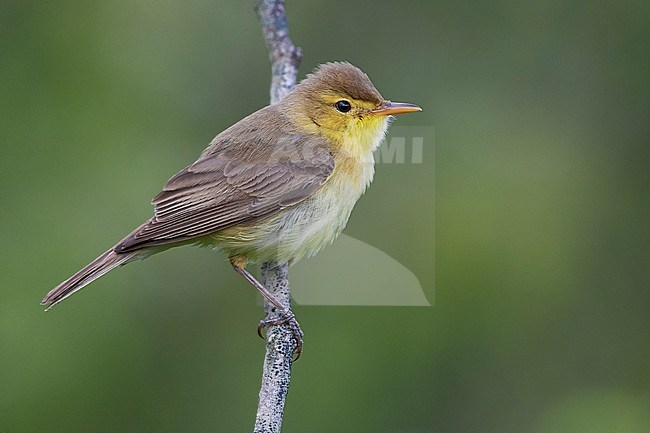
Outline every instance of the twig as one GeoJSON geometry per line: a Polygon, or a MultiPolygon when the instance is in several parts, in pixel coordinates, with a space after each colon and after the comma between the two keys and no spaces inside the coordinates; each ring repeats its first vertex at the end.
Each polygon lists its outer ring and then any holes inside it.
{"type": "MultiPolygon", "coordinates": [[[[292,331],[286,326],[272,326],[267,329],[266,351],[254,433],[280,433],[283,419],[285,401],[288,391],[295,346],[292,331]]],[[[302,55],[300,48],[294,46],[288,35],[288,27],[285,11],[284,0],[257,0],[256,11],[262,26],[272,68],[272,81],[270,91],[271,104],[276,103],[286,95],[295,85],[299,66],[302,55]]],[[[288,278],[288,263],[262,263],[261,270],[263,283],[283,305],[290,306],[290,288],[288,278]]],[[[273,311],[273,306],[265,302],[266,319],[278,317],[273,311]]]]}
{"type": "Polygon", "coordinates": [[[262,26],[272,68],[272,81],[270,90],[271,104],[276,103],[292,90],[295,85],[302,54],[301,49],[293,44],[288,33],[288,25],[285,13],[284,0],[257,0],[256,11],[262,26]]]}

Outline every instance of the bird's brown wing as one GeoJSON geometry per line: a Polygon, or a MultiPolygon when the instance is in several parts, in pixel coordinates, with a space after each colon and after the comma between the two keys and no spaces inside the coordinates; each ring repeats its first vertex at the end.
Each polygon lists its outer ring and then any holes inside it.
{"type": "Polygon", "coordinates": [[[114,248],[119,253],[137,250],[149,246],[168,244],[200,237],[228,227],[249,223],[270,215],[307,198],[326,182],[334,167],[334,160],[323,138],[311,135],[290,134],[277,129],[270,135],[262,136],[256,129],[239,130],[226,131],[215,139],[211,145],[196,162],[172,177],[161,192],[151,201],[155,206],[155,216],[135,230],[114,248]]]}

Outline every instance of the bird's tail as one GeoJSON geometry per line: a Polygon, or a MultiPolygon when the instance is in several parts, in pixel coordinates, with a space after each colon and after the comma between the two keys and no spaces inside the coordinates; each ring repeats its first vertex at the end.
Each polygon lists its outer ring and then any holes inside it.
{"type": "Polygon", "coordinates": [[[138,251],[117,254],[113,249],[110,249],[72,276],[61,283],[49,292],[40,303],[47,306],[46,311],[95,280],[117,267],[135,259],[138,251]]]}

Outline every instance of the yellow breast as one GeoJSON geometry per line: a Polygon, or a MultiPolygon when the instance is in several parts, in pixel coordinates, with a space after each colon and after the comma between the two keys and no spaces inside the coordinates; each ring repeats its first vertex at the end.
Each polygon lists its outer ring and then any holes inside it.
{"type": "Polygon", "coordinates": [[[334,240],[344,228],[355,204],[374,178],[374,162],[373,153],[383,138],[387,127],[387,122],[383,121],[374,128],[361,128],[355,133],[347,134],[344,141],[333,151],[335,158],[335,168],[325,184],[310,197],[263,220],[250,225],[233,227],[219,232],[212,236],[215,245],[231,256],[243,256],[252,262],[275,261],[292,263],[315,254],[334,240]]]}

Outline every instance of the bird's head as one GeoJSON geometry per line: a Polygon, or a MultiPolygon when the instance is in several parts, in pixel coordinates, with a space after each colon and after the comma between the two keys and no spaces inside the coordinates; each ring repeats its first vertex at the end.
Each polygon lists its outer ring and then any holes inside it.
{"type": "Polygon", "coordinates": [[[384,99],[364,72],[347,62],[335,62],[321,65],[296,86],[294,90],[280,103],[291,119],[301,128],[310,133],[324,136],[334,147],[356,152],[365,152],[374,150],[384,135],[391,115],[418,111],[422,109],[414,104],[390,102],[384,99]]]}

